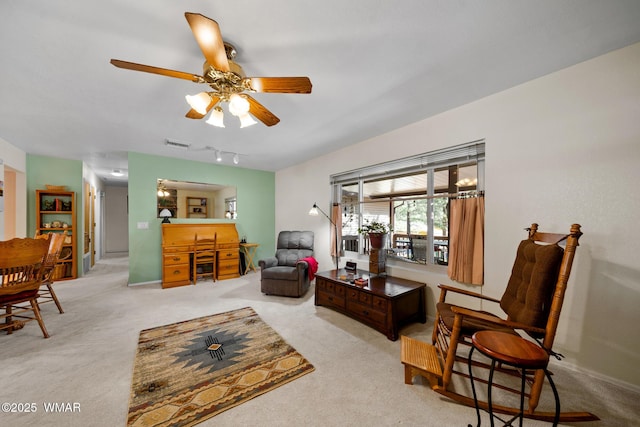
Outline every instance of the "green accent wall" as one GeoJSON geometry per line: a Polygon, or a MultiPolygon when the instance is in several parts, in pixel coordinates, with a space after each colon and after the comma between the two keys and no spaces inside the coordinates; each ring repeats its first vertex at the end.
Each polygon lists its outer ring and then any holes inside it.
{"type": "Polygon", "coordinates": [[[275,173],[232,166],[207,163],[129,152],[128,156],[129,186],[129,284],[159,281],[162,275],[161,252],[161,219],[156,217],[157,178],[184,181],[211,183],[236,186],[238,216],[237,220],[207,219],[171,219],[171,223],[221,223],[234,222],[240,238],[246,237],[247,241],[260,244],[255,260],[273,255],[275,251],[275,173]],[[149,229],[138,229],[138,223],[148,223],[149,229]]]}
{"type": "Polygon", "coordinates": [[[28,154],[26,158],[27,196],[27,235],[32,237],[35,233],[36,216],[35,209],[35,190],[45,190],[47,185],[62,185],[67,186],[69,191],[75,192],[76,228],[76,241],[78,257],[77,262],[77,276],[81,277],[82,273],[83,237],[83,195],[82,191],[83,185],[83,165],[82,161],[28,154]]]}

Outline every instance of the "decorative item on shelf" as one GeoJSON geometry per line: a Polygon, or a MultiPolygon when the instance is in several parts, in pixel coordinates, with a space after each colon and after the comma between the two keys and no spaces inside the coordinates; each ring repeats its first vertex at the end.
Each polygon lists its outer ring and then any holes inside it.
{"type": "Polygon", "coordinates": [[[170,210],[166,208],[159,212],[159,217],[163,218],[162,224],[163,223],[170,223],[170,222],[169,218],[172,217],[171,211],[170,210]]]}
{"type": "Polygon", "coordinates": [[[60,210],[66,211],[70,211],[72,207],[72,205],[71,201],[62,201],[62,209],[60,210]]]}
{"type": "Polygon", "coordinates": [[[44,228],[51,228],[51,223],[45,223],[43,224],[44,228]]]}
{"type": "Polygon", "coordinates": [[[44,200],[43,203],[43,210],[46,211],[53,211],[55,207],[54,205],[54,201],[52,200],[44,200]]]}
{"type": "Polygon", "coordinates": [[[375,221],[367,221],[362,227],[358,229],[358,232],[369,237],[371,246],[371,248],[376,249],[382,249],[384,245],[384,241],[386,236],[392,229],[386,224],[381,222],[375,221]]]}
{"type": "Polygon", "coordinates": [[[47,190],[52,191],[67,191],[67,186],[53,185],[46,184],[45,186],[47,190]]]}
{"type": "Polygon", "coordinates": [[[64,240],[64,244],[71,244],[72,242],[72,237],[70,236],[66,236],[64,240]]]}
{"type": "Polygon", "coordinates": [[[52,221],[51,226],[53,228],[60,228],[62,227],[62,223],[59,221],[52,221]]]}

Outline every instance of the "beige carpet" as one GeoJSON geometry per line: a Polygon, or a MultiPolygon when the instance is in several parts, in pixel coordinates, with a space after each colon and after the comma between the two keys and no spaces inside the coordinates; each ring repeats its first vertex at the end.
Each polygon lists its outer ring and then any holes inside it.
{"type": "MultiPolygon", "coordinates": [[[[375,330],[328,308],[314,306],[314,287],[302,298],[266,296],[261,293],[259,272],[233,279],[168,289],[152,284],[128,287],[128,262],[126,258],[103,258],[85,278],[56,283],[56,292],[66,312],[60,315],[53,303],[42,304],[42,313],[51,338],[44,340],[37,324],[33,321],[13,335],[0,334],[0,402],[36,403],[36,413],[0,413],[0,425],[15,427],[109,427],[126,425],[133,368],[140,330],[251,306],[259,316],[285,340],[313,363],[316,371],[204,421],[197,427],[257,426],[262,427],[304,426],[309,427],[378,426],[433,427],[476,425],[476,410],[455,403],[432,391],[426,383],[416,378],[413,385],[404,384],[403,366],[400,362],[400,340],[393,342],[375,330]],[[44,405],[48,402],[79,403],[79,411],[48,413],[44,405]]],[[[571,370],[566,362],[551,361],[564,410],[585,410],[598,415],[602,421],[567,424],[579,427],[636,427],[640,418],[640,391],[633,391],[592,376],[588,372],[571,370]]],[[[432,325],[416,323],[402,328],[401,333],[422,340],[430,341],[432,325]]],[[[526,427],[549,427],[549,423],[525,419],[526,427]]],[[[437,286],[428,284],[427,301],[437,298],[437,286]]],[[[483,414],[482,426],[489,425],[488,417],[483,414]]]]}
{"type": "Polygon", "coordinates": [[[259,317],[251,307],[239,309],[141,331],[135,361],[127,426],[192,426],[313,371],[314,367],[259,317]]]}

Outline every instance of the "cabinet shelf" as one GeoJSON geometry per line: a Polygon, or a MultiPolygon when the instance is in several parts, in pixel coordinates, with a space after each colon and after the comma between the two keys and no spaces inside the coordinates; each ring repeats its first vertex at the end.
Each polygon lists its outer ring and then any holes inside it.
{"type": "Polygon", "coordinates": [[[68,255],[65,255],[65,259],[60,260],[60,264],[56,269],[55,280],[65,280],[77,278],[77,258],[78,251],[76,245],[76,218],[75,193],[69,191],[47,190],[36,190],[36,234],[60,233],[64,233],[68,236],[63,244],[63,248],[68,255]]]}
{"type": "Polygon", "coordinates": [[[207,199],[200,197],[186,197],[186,210],[188,218],[208,218],[207,203],[207,199]]]}

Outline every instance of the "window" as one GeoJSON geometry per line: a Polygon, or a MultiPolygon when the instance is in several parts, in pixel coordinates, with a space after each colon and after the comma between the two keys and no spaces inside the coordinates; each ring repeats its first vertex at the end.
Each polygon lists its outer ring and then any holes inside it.
{"type": "Polygon", "coordinates": [[[415,263],[446,265],[448,261],[449,217],[449,201],[451,196],[484,191],[484,141],[477,141],[471,143],[380,164],[331,176],[334,199],[342,205],[343,219],[342,238],[344,250],[363,254],[368,252],[368,238],[358,235],[358,228],[367,222],[376,221],[389,224],[392,230],[385,245],[389,257],[415,263]]]}

